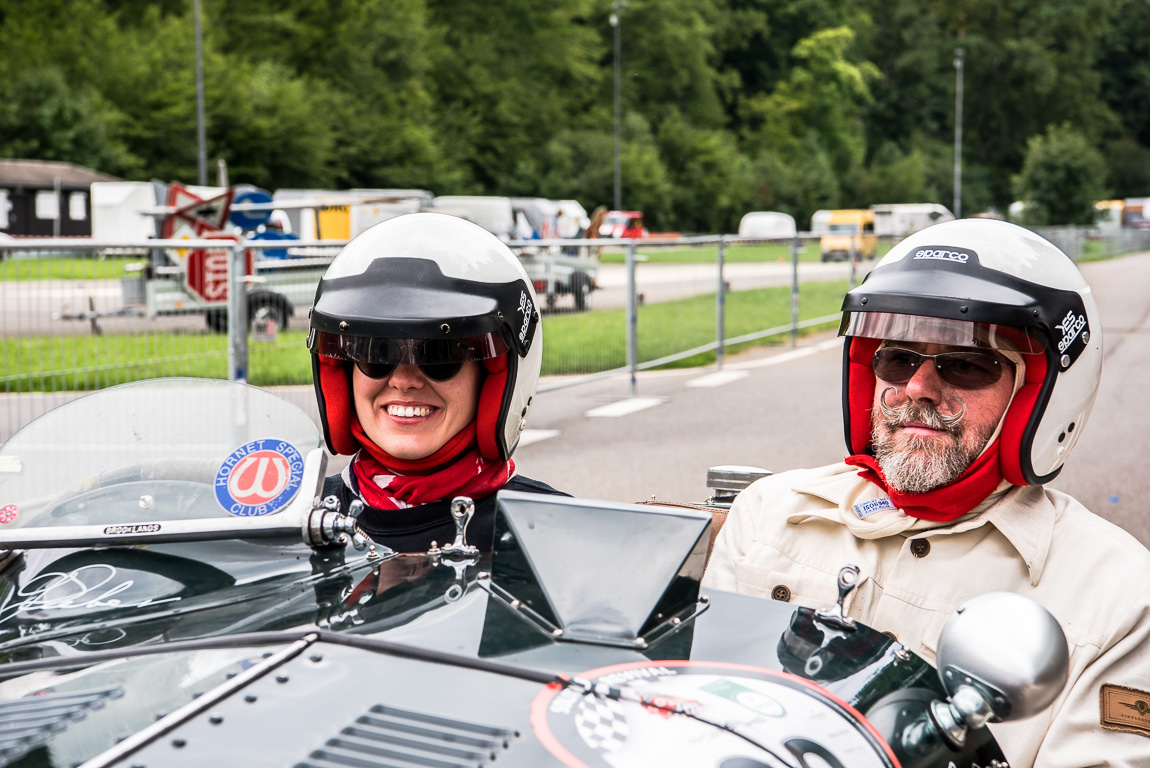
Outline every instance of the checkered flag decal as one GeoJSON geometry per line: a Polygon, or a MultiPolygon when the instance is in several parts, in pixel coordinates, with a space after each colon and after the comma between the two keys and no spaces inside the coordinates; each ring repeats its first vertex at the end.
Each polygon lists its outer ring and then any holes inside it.
{"type": "Polygon", "coordinates": [[[590,695],[582,697],[575,716],[575,725],[578,733],[587,745],[593,749],[611,752],[624,746],[630,733],[623,708],[620,702],[590,695]]]}

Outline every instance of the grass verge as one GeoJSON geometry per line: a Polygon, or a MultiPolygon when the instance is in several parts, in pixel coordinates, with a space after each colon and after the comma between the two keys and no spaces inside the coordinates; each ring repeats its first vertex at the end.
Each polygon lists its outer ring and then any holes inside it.
{"type": "MultiPolygon", "coordinates": [[[[227,378],[227,341],[224,335],[195,332],[57,336],[0,339],[0,392],[43,392],[92,390],[146,378],[176,376],[227,378]]],[[[591,373],[626,366],[626,311],[618,309],[545,316],[543,375],[591,373]]],[[[715,337],[715,295],[708,294],[677,301],[646,305],[638,309],[637,325],[640,361],[652,360],[711,342],[715,337]]],[[[281,332],[274,343],[251,343],[249,347],[249,381],[259,386],[311,384],[311,364],[305,345],[306,331],[281,332]]],[[[727,293],[724,334],[728,338],[790,323],[790,288],[779,287],[727,293]]],[[[805,283],[800,290],[800,320],[838,312],[847,283],[805,283]]],[[[747,347],[787,342],[789,335],[785,335],[727,348],[728,354],[747,347]]],[[[714,353],[705,353],[668,367],[703,365],[714,360],[714,353]]]]}
{"type": "Polygon", "coordinates": [[[146,256],[137,255],[94,255],[86,257],[48,256],[38,258],[7,258],[0,260],[0,281],[14,282],[21,281],[119,279],[129,275],[124,265],[146,261],[146,256]]]}

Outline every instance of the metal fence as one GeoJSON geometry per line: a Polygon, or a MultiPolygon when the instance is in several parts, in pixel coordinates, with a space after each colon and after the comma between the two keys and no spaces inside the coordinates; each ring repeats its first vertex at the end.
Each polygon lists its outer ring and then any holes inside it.
{"type": "MultiPolygon", "coordinates": [[[[85,392],[142,378],[173,376],[243,379],[262,386],[310,384],[310,362],[305,348],[308,310],[319,278],[342,241],[292,242],[289,254],[281,241],[153,241],[147,245],[67,239],[6,241],[0,259],[0,442],[42,412],[85,392]],[[227,291],[227,306],[217,302],[225,286],[242,286],[243,290],[227,291]],[[170,259],[164,249],[173,249],[180,258],[170,259]]],[[[630,373],[632,394],[637,371],[670,364],[721,363],[729,351],[768,339],[780,343],[793,342],[805,327],[834,324],[843,291],[861,280],[873,259],[822,262],[816,236],[807,234],[784,240],[714,236],[667,239],[532,241],[513,242],[538,290],[544,311],[544,391],[596,377],[630,373]]],[[[1087,231],[1062,228],[1043,232],[1077,260],[1150,248],[1150,232],[1124,231],[1114,238],[1100,238],[1087,231]]],[[[891,242],[879,245],[880,256],[891,242]]]]}

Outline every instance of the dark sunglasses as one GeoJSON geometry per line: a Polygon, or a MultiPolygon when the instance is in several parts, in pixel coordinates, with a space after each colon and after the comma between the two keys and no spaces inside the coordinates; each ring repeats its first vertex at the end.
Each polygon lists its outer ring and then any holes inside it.
{"type": "Polygon", "coordinates": [[[980,352],[951,352],[929,355],[898,347],[884,347],[875,353],[872,364],[876,376],[885,382],[898,385],[908,383],[925,359],[933,360],[936,370],[943,381],[953,386],[964,389],[976,389],[993,385],[1001,379],[1005,365],[1012,365],[989,354],[980,352]]]}
{"type": "Polygon", "coordinates": [[[436,340],[373,340],[373,362],[357,361],[355,366],[367,377],[378,380],[390,376],[401,362],[413,362],[427,378],[437,382],[447,381],[455,377],[462,369],[465,361],[469,358],[467,346],[459,341],[450,339],[436,340]]]}

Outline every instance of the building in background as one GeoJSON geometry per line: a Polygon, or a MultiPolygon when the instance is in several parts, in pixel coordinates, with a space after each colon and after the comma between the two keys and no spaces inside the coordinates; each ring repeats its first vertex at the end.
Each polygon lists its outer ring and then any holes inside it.
{"type": "Polygon", "coordinates": [[[0,232],[14,236],[50,237],[55,236],[92,236],[90,186],[93,182],[118,181],[116,177],[71,163],[52,161],[9,159],[0,159],[0,232]]]}

